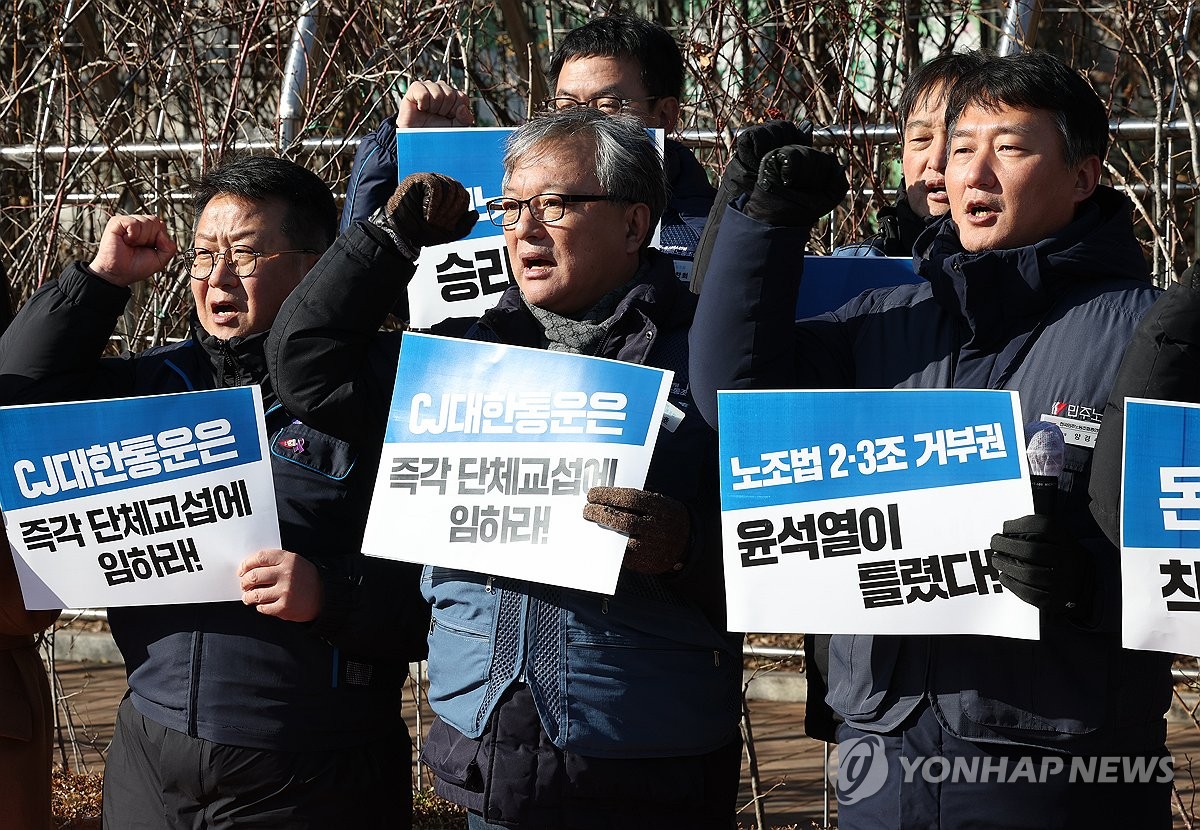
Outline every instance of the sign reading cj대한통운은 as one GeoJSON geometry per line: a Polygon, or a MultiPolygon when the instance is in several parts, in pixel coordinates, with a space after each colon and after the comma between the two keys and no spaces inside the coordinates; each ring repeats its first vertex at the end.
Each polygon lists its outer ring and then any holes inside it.
{"type": "Polygon", "coordinates": [[[279,547],[279,526],[258,387],[230,389],[135,398],[0,408],[0,504],[27,608],[98,607],[236,600],[242,596],[236,572],[239,561],[260,548],[279,547]]]}
{"type": "Polygon", "coordinates": [[[403,341],[387,430],[364,542],[364,552],[372,555],[600,592],[613,592],[628,539],[582,518],[587,491],[594,486],[643,487],[660,427],[672,376],[670,371],[593,357],[407,333],[403,341]]]}

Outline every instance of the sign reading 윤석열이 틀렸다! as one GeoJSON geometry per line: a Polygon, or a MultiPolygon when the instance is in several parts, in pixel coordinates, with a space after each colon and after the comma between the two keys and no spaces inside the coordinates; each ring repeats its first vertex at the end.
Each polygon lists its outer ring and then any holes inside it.
{"type": "Polygon", "coordinates": [[[1200,441],[1200,406],[1195,404],[1126,399],[1121,509],[1122,638],[1124,647],[1200,655],[1200,441]]]}
{"type": "Polygon", "coordinates": [[[235,570],[242,559],[259,549],[280,546],[278,520],[258,386],[124,399],[0,408],[0,504],[27,608],[126,606],[236,600],[242,596],[235,570]]]}
{"type": "Polygon", "coordinates": [[[673,378],[669,371],[593,357],[415,334],[404,335],[387,429],[364,541],[364,552],[373,555],[611,594],[615,587],[627,539],[582,518],[587,492],[593,486],[643,487],[673,378]]]}
{"type": "Polygon", "coordinates": [[[1018,395],[1014,392],[982,390],[860,390],[848,391],[719,392],[722,524],[729,625],[732,630],[875,634],[989,634],[1033,639],[1039,635],[1038,610],[1002,589],[987,546],[1006,520],[1033,512],[1018,395]]]}
{"type": "MultiPolygon", "coordinates": [[[[414,328],[428,328],[445,319],[476,317],[495,305],[514,279],[502,229],[489,221],[485,206],[488,200],[502,195],[503,161],[506,140],[514,128],[472,128],[421,128],[397,130],[397,157],[399,170],[437,172],[459,181],[466,189],[471,199],[471,208],[481,213],[478,222],[465,238],[454,242],[422,248],[416,263],[416,271],[408,287],[409,323],[414,328]]],[[[647,130],[654,136],[661,153],[664,141],[663,130],[647,130]]],[[[657,228],[651,245],[657,245],[657,228]]]]}

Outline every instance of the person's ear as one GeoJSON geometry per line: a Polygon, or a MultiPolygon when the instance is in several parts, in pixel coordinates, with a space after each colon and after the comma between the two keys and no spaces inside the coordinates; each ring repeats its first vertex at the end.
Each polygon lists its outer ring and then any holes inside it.
{"type": "Polygon", "coordinates": [[[650,225],[650,207],[644,203],[634,203],[626,207],[624,215],[626,226],[626,232],[625,241],[627,254],[637,254],[647,242],[652,229],[650,225]]]}
{"type": "Polygon", "coordinates": [[[1078,204],[1091,197],[1098,185],[1102,164],[1098,156],[1091,155],[1084,160],[1077,171],[1074,192],[1074,203],[1078,204]]]}
{"type": "Polygon", "coordinates": [[[656,119],[657,123],[649,125],[663,129],[667,135],[673,134],[678,125],[681,106],[678,98],[672,96],[654,99],[651,115],[656,119]]]}

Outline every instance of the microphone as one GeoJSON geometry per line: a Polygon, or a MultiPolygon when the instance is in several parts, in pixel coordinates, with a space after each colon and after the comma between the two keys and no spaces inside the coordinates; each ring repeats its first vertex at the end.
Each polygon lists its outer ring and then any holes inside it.
{"type": "Polygon", "coordinates": [[[1045,421],[1033,421],[1024,426],[1035,515],[1051,516],[1055,511],[1058,493],[1058,480],[1065,463],[1065,440],[1059,425],[1045,421]]]}

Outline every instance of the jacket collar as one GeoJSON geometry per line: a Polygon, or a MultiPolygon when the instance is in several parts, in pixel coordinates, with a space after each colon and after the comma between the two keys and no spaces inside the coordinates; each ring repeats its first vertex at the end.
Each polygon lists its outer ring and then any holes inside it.
{"type": "Polygon", "coordinates": [[[880,226],[879,232],[869,240],[869,244],[885,256],[896,257],[911,257],[916,240],[929,224],[935,221],[933,217],[925,218],[918,216],[908,204],[903,180],[895,202],[880,209],[877,216],[880,226]]]}
{"type": "Polygon", "coordinates": [[[934,221],[934,217],[922,217],[916,214],[907,201],[906,191],[901,190],[893,209],[898,225],[898,234],[901,256],[911,256],[916,242],[921,233],[934,221]]]}
{"type": "Polygon", "coordinates": [[[257,384],[261,386],[265,408],[269,409],[276,402],[271,385],[265,355],[265,347],[268,331],[224,340],[208,333],[201,325],[194,311],[191,320],[193,341],[197,344],[207,357],[206,363],[210,370],[214,388],[225,388],[257,384]]]}
{"type": "Polygon", "coordinates": [[[971,253],[963,250],[956,227],[949,214],[934,221],[917,239],[914,252],[915,271],[931,284],[934,297],[947,311],[959,315],[970,331],[970,339],[981,345],[1006,337],[1014,330],[1027,330],[1048,311],[1055,299],[1073,283],[1105,279],[1148,280],[1152,277],[1133,231],[1129,199],[1108,187],[1101,185],[1093,196],[1081,205],[1074,220],[1057,234],[1025,247],[971,253]]]}
{"type": "Polygon", "coordinates": [[[674,202],[682,199],[701,198],[713,199],[717,192],[712,186],[704,169],[691,151],[677,140],[667,138],[664,145],[664,166],[669,185],[671,201],[674,202]]]}

